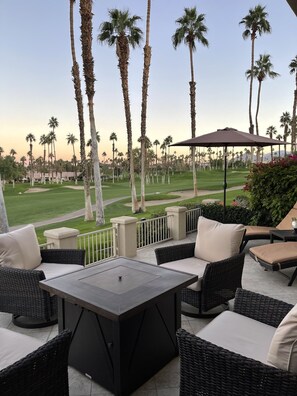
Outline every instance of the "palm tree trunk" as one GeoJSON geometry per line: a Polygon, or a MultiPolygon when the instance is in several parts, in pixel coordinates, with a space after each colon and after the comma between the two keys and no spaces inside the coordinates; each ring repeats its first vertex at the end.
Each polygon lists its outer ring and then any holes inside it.
{"type": "Polygon", "coordinates": [[[75,100],[76,100],[78,116],[80,136],[80,151],[81,163],[83,175],[84,194],[85,202],[85,211],[84,220],[89,221],[93,220],[93,215],[91,199],[90,188],[89,168],[86,160],[85,145],[84,118],[83,102],[82,95],[80,75],[79,68],[76,58],[74,34],[73,11],[73,7],[75,0],[70,0],[70,28],[71,50],[73,66],[72,67],[72,72],[75,95],[75,100]]]}
{"type": "MultiPolygon", "coordinates": [[[[191,43],[189,46],[190,56],[191,78],[191,80],[189,84],[190,86],[190,104],[191,126],[191,137],[194,138],[196,134],[196,110],[195,106],[196,98],[196,83],[194,80],[193,54],[193,49],[191,43]]],[[[195,146],[191,147],[192,163],[193,186],[193,191],[195,198],[197,195],[197,179],[196,175],[195,156],[195,146]]]]}
{"type": "MultiPolygon", "coordinates": [[[[250,125],[249,129],[249,133],[254,134],[254,127],[252,119],[252,99],[253,81],[253,74],[252,72],[250,78],[250,79],[249,106],[249,121],[250,125]]],[[[254,50],[255,36],[252,32],[251,45],[251,70],[253,73],[254,64],[254,50]]]]}
{"type": "Polygon", "coordinates": [[[1,176],[0,177],[0,234],[9,232],[9,229],[7,216],[5,204],[2,187],[2,183],[1,176]]]}
{"type": "Polygon", "coordinates": [[[93,15],[92,10],[92,0],[81,0],[80,3],[81,27],[81,32],[82,54],[86,91],[88,99],[89,117],[91,134],[92,144],[92,154],[94,173],[96,204],[96,225],[101,225],[105,223],[102,191],[99,161],[98,154],[98,148],[94,112],[94,107],[93,100],[95,92],[94,85],[95,81],[94,70],[94,62],[92,54],[92,19],[93,15]]]}
{"type": "Polygon", "coordinates": [[[146,165],[146,146],[145,141],[146,129],[147,107],[148,85],[150,64],[151,62],[151,48],[149,44],[150,30],[150,22],[151,4],[151,0],[147,0],[147,7],[146,30],[146,42],[144,48],[144,64],[143,69],[142,92],[142,98],[141,121],[141,211],[145,213],[145,187],[146,165]]]}
{"type": "Polygon", "coordinates": [[[126,125],[128,145],[128,151],[130,170],[131,197],[132,201],[132,212],[135,213],[139,212],[139,207],[137,199],[135,181],[134,162],[134,158],[132,148],[132,125],[131,120],[130,101],[129,97],[128,74],[128,67],[129,49],[129,45],[125,36],[120,36],[118,40],[118,48],[119,66],[121,77],[122,90],[124,102],[126,125]]]}
{"type": "Polygon", "coordinates": [[[293,112],[292,115],[292,154],[295,150],[296,152],[296,116],[297,98],[297,70],[296,73],[296,88],[294,92],[293,112]]]}
{"type": "Polygon", "coordinates": [[[261,87],[262,84],[260,80],[259,82],[257,98],[257,105],[255,117],[256,129],[256,134],[259,135],[259,133],[258,118],[260,103],[261,87]]]}

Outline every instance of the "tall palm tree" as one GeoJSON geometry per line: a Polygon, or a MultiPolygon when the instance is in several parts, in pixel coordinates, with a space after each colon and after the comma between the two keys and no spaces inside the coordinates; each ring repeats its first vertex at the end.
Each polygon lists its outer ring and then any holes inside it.
{"type": "Polygon", "coordinates": [[[29,133],[26,137],[26,141],[29,142],[29,146],[30,168],[30,182],[33,187],[34,184],[34,180],[33,163],[33,142],[35,142],[36,141],[35,136],[31,133],[29,133]]]}
{"type": "Polygon", "coordinates": [[[296,148],[296,124],[297,122],[296,117],[297,97],[297,54],[291,61],[289,65],[290,70],[290,74],[295,74],[295,83],[294,98],[293,103],[292,122],[292,152],[297,149],[296,148]]]}
{"type": "Polygon", "coordinates": [[[76,58],[75,44],[74,33],[73,10],[75,0],[70,0],[70,40],[71,44],[72,66],[72,72],[74,88],[78,117],[80,140],[80,157],[82,169],[84,190],[85,204],[85,213],[84,217],[85,221],[93,220],[93,215],[91,199],[89,170],[86,156],[85,145],[84,115],[83,102],[79,65],[76,58]]]}
{"type": "MultiPolygon", "coordinates": [[[[276,137],[277,140],[281,141],[282,139],[282,135],[280,134],[279,133],[276,137]]],[[[280,143],[278,146],[279,157],[280,159],[280,143]]]]}
{"type": "Polygon", "coordinates": [[[68,146],[70,144],[72,145],[73,153],[73,157],[75,173],[75,183],[77,183],[77,160],[75,152],[75,144],[78,140],[75,136],[74,134],[70,133],[69,132],[66,138],[68,146]]]}
{"type": "Polygon", "coordinates": [[[88,100],[88,104],[90,128],[92,143],[92,155],[94,175],[96,202],[96,225],[101,225],[105,223],[101,180],[99,159],[98,154],[98,144],[96,138],[96,131],[94,111],[94,99],[95,91],[94,87],[95,83],[94,66],[94,61],[92,53],[92,19],[93,15],[92,10],[92,0],[80,0],[81,31],[82,54],[86,93],[88,100]]]}
{"type": "Polygon", "coordinates": [[[159,144],[160,146],[160,144],[159,140],[156,139],[153,143],[153,144],[155,147],[155,158],[156,170],[157,184],[158,182],[158,155],[157,148],[159,144]]]}
{"type": "Polygon", "coordinates": [[[253,71],[249,70],[245,73],[249,79],[253,74],[253,77],[257,78],[258,82],[257,105],[255,118],[256,128],[256,134],[259,135],[258,114],[259,114],[260,100],[261,93],[262,83],[266,78],[267,77],[273,79],[279,76],[279,74],[278,73],[273,71],[273,64],[272,64],[270,59],[270,55],[266,54],[262,55],[260,55],[258,60],[255,63],[253,71]]]}
{"type": "Polygon", "coordinates": [[[141,19],[140,17],[135,15],[130,16],[129,11],[122,11],[115,9],[111,9],[109,12],[110,21],[102,22],[99,28],[100,32],[97,38],[99,42],[106,43],[110,46],[115,46],[118,59],[118,65],[120,72],[125,112],[127,134],[128,146],[128,153],[130,168],[131,196],[132,200],[132,209],[133,213],[139,212],[139,206],[137,201],[135,181],[134,162],[132,151],[132,128],[128,78],[128,69],[130,50],[130,46],[134,48],[139,45],[142,37],[142,30],[136,26],[137,21],[141,19]]]}
{"type": "MultiPolygon", "coordinates": [[[[270,23],[267,19],[268,14],[265,10],[265,6],[258,5],[254,8],[250,8],[248,13],[239,23],[243,25],[245,29],[242,35],[243,39],[251,38],[251,65],[250,70],[254,70],[254,54],[255,42],[256,38],[264,33],[270,33],[271,31],[270,23]]],[[[249,97],[249,132],[254,135],[254,126],[252,116],[252,102],[253,80],[253,74],[251,74],[250,82],[249,97]]]]}
{"type": "MultiPolygon", "coordinates": [[[[189,83],[190,87],[191,131],[191,137],[194,138],[196,134],[196,84],[194,76],[194,72],[193,53],[196,49],[196,42],[200,43],[204,46],[208,46],[208,41],[204,36],[207,32],[207,28],[204,23],[205,18],[205,14],[198,14],[196,7],[191,8],[184,8],[184,15],[175,21],[179,26],[172,37],[172,42],[175,49],[182,43],[185,43],[189,48],[190,57],[191,79],[189,83]]],[[[197,183],[195,163],[195,147],[191,147],[192,159],[193,185],[194,196],[197,196],[197,183]]]]}
{"type": "Polygon", "coordinates": [[[10,151],[10,156],[14,158],[16,157],[14,156],[18,153],[12,148],[10,151]]]}
{"type": "Polygon", "coordinates": [[[39,144],[43,146],[43,178],[42,176],[43,182],[45,179],[45,170],[46,154],[47,137],[45,134],[42,134],[40,137],[39,144]]]}
{"type": "Polygon", "coordinates": [[[141,211],[145,213],[145,186],[146,164],[146,158],[147,150],[145,142],[146,131],[147,109],[148,84],[149,78],[149,72],[151,60],[150,32],[150,26],[151,4],[151,0],[147,0],[146,30],[146,37],[144,49],[144,63],[143,67],[142,90],[142,95],[141,118],[141,205],[141,211]]]}
{"type": "Polygon", "coordinates": [[[117,136],[115,132],[112,132],[110,136],[109,140],[112,141],[112,158],[113,174],[113,182],[114,184],[114,179],[115,175],[114,170],[115,170],[114,161],[115,147],[115,143],[113,142],[117,141],[117,136]]]}
{"type": "MultiPolygon", "coordinates": [[[[52,149],[52,152],[54,156],[54,166],[56,162],[56,152],[55,141],[57,140],[55,130],[59,125],[59,123],[56,117],[52,116],[49,120],[48,125],[53,130],[49,133],[50,137],[52,149]]],[[[56,177],[57,175],[57,168],[56,170],[56,177]]]]}
{"type": "MultiPolygon", "coordinates": [[[[282,116],[280,118],[280,125],[283,129],[284,128],[283,138],[284,142],[287,142],[287,139],[290,133],[290,131],[289,127],[291,123],[291,117],[289,112],[283,112],[282,116]]],[[[286,157],[286,143],[284,146],[284,154],[286,157]]]]}
{"type": "Polygon", "coordinates": [[[0,147],[0,157],[2,157],[2,155],[4,152],[4,151],[3,147],[0,147]]]}
{"type": "MultiPolygon", "coordinates": [[[[267,128],[266,135],[271,139],[273,139],[273,136],[277,134],[277,131],[275,127],[274,126],[270,126],[267,128]]],[[[273,148],[271,145],[271,160],[273,160],[273,148]]]]}

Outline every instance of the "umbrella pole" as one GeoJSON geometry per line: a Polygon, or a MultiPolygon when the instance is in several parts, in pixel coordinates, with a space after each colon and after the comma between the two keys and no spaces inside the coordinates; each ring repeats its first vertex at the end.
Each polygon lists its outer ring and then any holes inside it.
{"type": "Polygon", "coordinates": [[[226,210],[226,194],[227,184],[226,180],[227,172],[227,146],[224,146],[224,184],[223,188],[224,192],[224,199],[223,218],[223,222],[225,222],[226,210]]]}

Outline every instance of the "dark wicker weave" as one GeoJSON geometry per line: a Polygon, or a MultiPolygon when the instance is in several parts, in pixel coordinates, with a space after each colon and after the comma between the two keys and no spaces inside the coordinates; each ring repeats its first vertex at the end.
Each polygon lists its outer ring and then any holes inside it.
{"type": "MultiPolygon", "coordinates": [[[[196,395],[211,396],[297,396],[297,376],[285,371],[272,367],[217,346],[181,329],[177,333],[180,356],[180,372],[181,376],[180,385],[180,396],[192,396],[196,395]]],[[[274,326],[278,324],[291,308],[289,304],[240,289],[236,292],[235,305],[236,312],[274,326]]]]}
{"type": "MultiPolygon", "coordinates": [[[[22,316],[41,319],[45,321],[50,321],[51,317],[57,313],[57,304],[56,297],[43,290],[39,286],[39,281],[45,279],[44,271],[34,270],[28,270],[5,267],[0,267],[0,311],[10,313],[16,316],[22,316]]],[[[42,261],[48,263],[77,264],[84,265],[84,250],[68,249],[46,249],[41,251],[42,261]]]]}
{"type": "Polygon", "coordinates": [[[69,396],[68,373],[68,355],[71,337],[71,332],[66,330],[36,350],[17,362],[0,371],[0,392],[1,396],[69,396]]]}
{"type": "MultiPolygon", "coordinates": [[[[184,288],[182,291],[182,301],[183,301],[199,309],[200,314],[204,313],[211,309],[227,302],[231,299],[234,298],[236,289],[242,287],[241,282],[245,254],[243,252],[239,254],[227,259],[212,263],[207,265],[204,272],[201,289],[200,291],[194,291],[188,288],[184,288]]],[[[161,248],[156,249],[155,252],[158,265],[168,262],[191,257],[194,257],[195,243],[187,243],[189,244],[184,244],[161,248]]]]}

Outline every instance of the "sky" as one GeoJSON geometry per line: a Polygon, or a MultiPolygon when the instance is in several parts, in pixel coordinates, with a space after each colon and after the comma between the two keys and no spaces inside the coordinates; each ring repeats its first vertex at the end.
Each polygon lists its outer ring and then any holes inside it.
{"type": "MultiPolygon", "coordinates": [[[[152,0],[150,44],[152,48],[152,59],[150,73],[147,120],[147,135],[152,142],[157,139],[161,142],[169,135],[177,142],[191,137],[189,87],[190,73],[189,50],[185,45],[173,49],[171,38],[178,26],[175,22],[184,12],[184,8],[196,6],[199,14],[205,14],[205,24],[209,30],[205,36],[209,42],[208,49],[198,43],[194,58],[194,63],[196,86],[197,136],[230,126],[247,133],[249,127],[248,116],[249,83],[244,74],[250,67],[251,41],[242,39],[243,26],[238,23],[259,3],[266,8],[273,33],[258,37],[255,44],[255,60],[262,54],[270,54],[274,68],[281,76],[273,80],[269,78],[263,82],[259,120],[260,134],[265,135],[267,128],[273,124],[282,135],[279,119],[284,111],[292,112],[295,77],[289,73],[289,64],[296,55],[297,18],[285,0],[248,1],[228,0],[169,0],[152,0]]],[[[67,133],[73,133],[78,139],[79,131],[73,85],[71,77],[71,59],[69,29],[69,0],[0,0],[0,145],[8,155],[12,148],[17,152],[17,160],[30,150],[25,138],[30,133],[34,134],[36,141],[33,146],[33,154],[36,158],[44,153],[39,143],[40,136],[49,132],[48,121],[53,116],[58,119],[59,126],[56,130],[57,140],[56,146],[57,158],[71,159],[73,150],[66,142],[67,133]]],[[[115,132],[118,138],[116,146],[124,154],[127,150],[127,138],[120,77],[115,49],[97,43],[98,28],[101,23],[108,20],[108,10],[114,8],[126,10],[143,18],[138,25],[145,33],[146,0],[93,0],[93,50],[96,80],[95,107],[96,129],[100,135],[99,151],[100,157],[104,151],[111,157],[110,133],[115,132]]],[[[129,82],[134,147],[139,147],[141,103],[141,91],[144,41],[140,47],[130,51],[129,82]]],[[[81,60],[79,0],[75,4],[75,35],[77,58],[81,60]]],[[[84,96],[85,109],[86,141],[90,138],[87,103],[84,96]]],[[[253,115],[255,114],[256,94],[253,100],[253,115]]],[[[177,154],[188,149],[176,147],[177,154]]]]}

